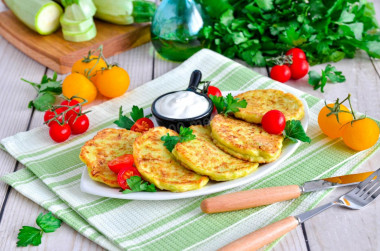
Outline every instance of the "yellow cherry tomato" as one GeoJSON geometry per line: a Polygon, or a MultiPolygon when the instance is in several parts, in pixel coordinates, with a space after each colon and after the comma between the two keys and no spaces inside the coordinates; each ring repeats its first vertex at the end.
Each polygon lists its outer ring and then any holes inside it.
{"type": "MultiPolygon", "coordinates": [[[[338,112],[339,122],[338,121],[336,115],[334,114],[327,116],[331,111],[330,109],[325,106],[323,107],[319,113],[318,118],[318,123],[320,128],[324,134],[333,139],[337,138],[342,136],[342,127],[348,122],[353,120],[353,117],[351,113],[346,113],[350,112],[348,108],[340,103],[340,111],[346,111],[348,112],[338,112]]],[[[328,104],[327,106],[333,109],[334,105],[335,104],[328,104]]]]}
{"type": "Polygon", "coordinates": [[[105,61],[101,58],[100,58],[98,63],[98,56],[93,55],[89,57],[86,57],[75,62],[72,68],[72,73],[79,73],[86,76],[86,73],[91,69],[90,75],[93,76],[89,79],[93,82],[95,82],[96,74],[103,68],[107,68],[107,65],[105,61]],[[94,67],[95,63],[97,65],[94,67]]]}
{"type": "Polygon", "coordinates": [[[128,73],[124,69],[117,66],[112,66],[112,68],[100,71],[97,75],[95,80],[96,86],[101,94],[106,97],[112,98],[117,97],[122,95],[126,92],[129,87],[130,83],[130,79],[128,73]]]}
{"type": "Polygon", "coordinates": [[[375,144],[379,138],[380,130],[376,122],[369,118],[364,118],[345,125],[342,130],[342,134],[343,142],[349,147],[354,150],[361,151],[369,148],[375,144]]]}
{"type": "MultiPolygon", "coordinates": [[[[95,100],[97,94],[97,90],[93,83],[83,75],[78,73],[71,73],[71,74],[67,76],[64,80],[62,84],[62,93],[65,97],[70,98],[73,96],[77,96],[85,99],[89,102],[85,103],[88,104],[95,100]]],[[[75,99],[81,102],[83,101],[80,99],[75,99]]]]}

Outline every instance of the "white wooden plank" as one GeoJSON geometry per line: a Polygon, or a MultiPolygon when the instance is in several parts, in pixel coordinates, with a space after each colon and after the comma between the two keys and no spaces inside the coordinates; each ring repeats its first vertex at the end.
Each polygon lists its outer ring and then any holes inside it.
{"type": "MultiPolygon", "coordinates": [[[[0,246],[0,250],[16,250],[17,237],[19,229],[23,226],[29,226],[38,227],[34,221],[41,212],[46,213],[41,207],[24,197],[13,189],[12,190],[9,197],[9,202],[13,203],[14,207],[7,205],[5,209],[4,216],[0,226],[0,233],[1,239],[0,246]],[[16,208],[20,209],[17,211],[13,210],[16,208]]],[[[54,233],[43,234],[41,245],[37,247],[29,246],[22,249],[27,251],[46,250],[94,250],[99,251],[104,249],[73,230],[65,224],[61,224],[63,225],[54,233]]]]}
{"type": "MultiPolygon", "coordinates": [[[[45,70],[45,68],[20,52],[11,45],[4,39],[0,36],[0,56],[2,59],[0,62],[0,74],[2,77],[0,95],[0,139],[16,134],[17,132],[26,131],[32,110],[27,108],[29,101],[35,98],[36,92],[29,84],[20,80],[21,76],[33,81],[39,81],[41,75],[45,70]]],[[[2,167],[0,171],[0,176],[14,171],[16,160],[3,151],[0,151],[0,166],[2,167]]],[[[3,204],[4,197],[8,186],[2,182],[0,184],[0,205],[3,204]]]]}
{"type": "MultiPolygon", "coordinates": [[[[358,211],[353,211],[340,208],[334,208],[310,220],[305,223],[306,229],[311,250],[345,250],[349,251],[360,250],[380,250],[380,244],[375,236],[379,236],[380,222],[379,212],[380,202],[378,199],[372,205],[365,209],[358,211]]],[[[289,84],[316,96],[327,99],[331,101],[338,97],[343,98],[350,92],[352,95],[352,101],[354,109],[365,113],[380,120],[380,112],[377,107],[380,107],[380,79],[375,70],[368,56],[363,52],[358,52],[357,56],[354,60],[346,59],[333,64],[339,70],[341,70],[346,77],[347,81],[341,84],[328,85],[324,94],[313,90],[307,83],[307,78],[299,81],[293,81],[289,84]]],[[[374,157],[357,170],[356,172],[372,171],[377,169],[380,158],[380,153],[376,153],[374,157]]],[[[348,189],[337,189],[320,204],[335,200],[348,189]]],[[[312,70],[319,70],[325,67],[326,64],[312,67],[312,70]]]]}

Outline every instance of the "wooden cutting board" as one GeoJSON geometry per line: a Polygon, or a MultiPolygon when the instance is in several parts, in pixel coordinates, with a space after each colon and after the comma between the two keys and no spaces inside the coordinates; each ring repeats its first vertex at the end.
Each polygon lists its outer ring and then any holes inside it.
{"type": "Polygon", "coordinates": [[[137,24],[125,26],[121,25],[117,25],[95,20],[97,31],[97,36],[93,39],[89,41],[76,43],[64,40],[60,29],[56,32],[50,35],[42,36],[30,29],[17,19],[10,10],[0,13],[0,35],[6,39],[10,43],[27,55],[40,63],[57,72],[63,74],[70,72],[73,63],[87,54],[89,50],[93,50],[98,48],[102,43],[104,48],[103,51],[105,57],[109,57],[120,53],[124,51],[141,45],[150,41],[150,24],[137,24]]]}

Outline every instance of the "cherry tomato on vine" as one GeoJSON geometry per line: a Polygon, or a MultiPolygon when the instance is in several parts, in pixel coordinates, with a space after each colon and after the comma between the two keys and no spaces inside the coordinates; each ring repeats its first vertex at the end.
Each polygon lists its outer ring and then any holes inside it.
{"type": "Polygon", "coordinates": [[[131,128],[132,131],[139,132],[144,132],[149,130],[149,129],[154,127],[154,125],[152,121],[148,118],[144,118],[146,117],[138,119],[135,123],[131,128]]]}
{"type": "Polygon", "coordinates": [[[119,186],[124,190],[129,189],[129,187],[126,180],[132,177],[133,176],[140,176],[141,178],[141,175],[138,170],[134,167],[133,166],[129,166],[120,170],[118,174],[117,179],[119,186]]]}
{"type": "Polygon", "coordinates": [[[111,171],[112,171],[117,174],[123,169],[128,167],[132,167],[134,163],[133,155],[131,154],[127,154],[120,156],[108,162],[108,164],[107,164],[111,171]]]}
{"type": "Polygon", "coordinates": [[[280,82],[283,83],[287,82],[291,77],[291,71],[288,65],[276,65],[274,66],[273,66],[270,72],[270,77],[275,80],[280,82]]]}
{"type": "Polygon", "coordinates": [[[380,130],[376,122],[369,118],[360,119],[352,122],[353,123],[347,123],[342,129],[342,135],[343,141],[346,145],[354,150],[359,151],[367,149],[374,145],[378,141],[379,137],[380,130]]]}
{"type": "Polygon", "coordinates": [[[328,108],[334,108],[335,103],[332,103],[327,105],[328,107],[324,106],[320,111],[318,117],[318,123],[320,128],[324,134],[333,139],[337,138],[342,136],[342,131],[343,133],[342,127],[348,122],[353,120],[353,117],[348,108],[342,104],[340,104],[339,109],[341,112],[338,113],[339,123],[336,116],[337,115],[333,114],[326,116],[332,111],[328,108]]]}
{"type": "MultiPolygon", "coordinates": [[[[73,100],[75,99],[71,100],[70,101],[70,102],[67,100],[62,101],[60,105],[69,106],[73,106],[79,103],[81,103],[77,100],[73,100]]],[[[77,106],[73,109],[71,110],[73,110],[78,113],[79,113],[80,109],[79,105],[77,106]]],[[[65,110],[69,109],[65,107],[64,107],[65,110]]]]}
{"type": "Polygon", "coordinates": [[[69,125],[65,123],[66,124],[61,125],[57,123],[53,123],[55,124],[52,124],[49,130],[49,134],[52,139],[56,142],[58,143],[63,142],[68,139],[71,134],[71,129],[69,125]]]}
{"type": "Polygon", "coordinates": [[[298,48],[293,48],[289,50],[288,50],[285,55],[292,55],[292,57],[293,61],[298,60],[306,60],[306,56],[303,50],[298,48]]]}
{"type": "Polygon", "coordinates": [[[296,80],[301,78],[308,74],[309,69],[309,65],[307,61],[305,60],[293,60],[293,63],[289,66],[291,73],[291,77],[296,80]]]}
{"type": "Polygon", "coordinates": [[[284,115],[281,111],[277,110],[271,110],[264,114],[264,115],[261,122],[263,129],[267,132],[271,134],[276,134],[278,135],[282,133],[284,129],[286,124],[286,120],[284,115]]]}
{"type": "MultiPolygon", "coordinates": [[[[45,112],[44,117],[44,122],[46,122],[51,119],[55,117],[55,113],[53,111],[49,110],[45,112]]],[[[46,124],[50,127],[54,124],[58,124],[57,121],[54,120],[52,121],[48,124],[46,124]]],[[[64,110],[63,110],[59,108],[56,110],[57,114],[61,114],[64,110]]],[[[63,120],[63,116],[62,115],[57,118],[62,124],[63,120]]]]}
{"type": "MultiPolygon", "coordinates": [[[[79,116],[73,116],[69,117],[68,121],[68,125],[69,125],[73,134],[80,134],[86,132],[89,127],[89,121],[88,117],[84,114],[83,114],[79,116]]],[[[70,110],[69,112],[71,112],[70,110]]]]}

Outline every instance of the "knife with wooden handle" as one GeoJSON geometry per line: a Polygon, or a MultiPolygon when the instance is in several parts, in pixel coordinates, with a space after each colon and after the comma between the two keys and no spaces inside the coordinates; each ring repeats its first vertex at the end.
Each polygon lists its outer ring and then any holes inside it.
{"type": "Polygon", "coordinates": [[[221,195],[203,200],[201,206],[202,211],[206,213],[216,213],[232,211],[267,205],[277,202],[284,201],[297,198],[304,193],[316,191],[345,186],[354,185],[364,180],[374,172],[367,172],[365,173],[353,174],[328,178],[306,182],[302,186],[294,185],[264,188],[244,191],[221,195]]]}

